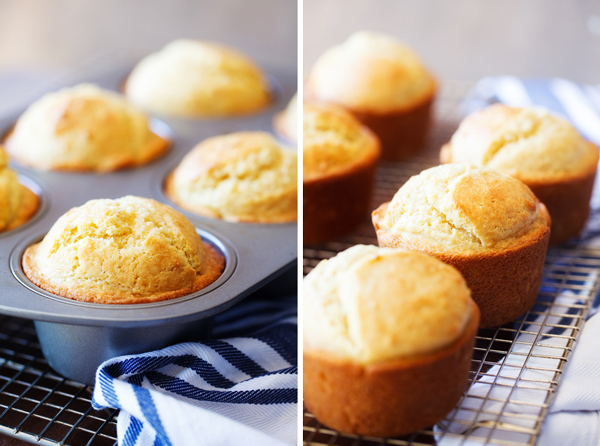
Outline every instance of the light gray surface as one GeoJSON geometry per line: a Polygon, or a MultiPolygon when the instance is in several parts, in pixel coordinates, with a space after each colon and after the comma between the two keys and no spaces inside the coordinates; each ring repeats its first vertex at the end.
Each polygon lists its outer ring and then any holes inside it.
{"type": "Polygon", "coordinates": [[[405,41],[419,53],[426,64],[440,79],[477,80],[483,76],[506,74],[531,77],[564,77],[575,81],[600,84],[600,2],[591,0],[353,0],[304,0],[304,74],[306,74],[318,56],[329,47],[338,43],[357,30],[366,29],[395,35],[405,41]]]}

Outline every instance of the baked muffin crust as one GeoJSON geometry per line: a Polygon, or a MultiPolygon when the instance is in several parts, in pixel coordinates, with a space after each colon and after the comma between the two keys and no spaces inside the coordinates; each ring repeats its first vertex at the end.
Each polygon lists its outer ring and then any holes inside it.
{"type": "Polygon", "coordinates": [[[595,170],[598,159],[598,149],[583,139],[577,131],[565,120],[549,113],[545,109],[538,107],[517,108],[499,104],[495,104],[465,117],[442,155],[444,162],[469,162],[489,167],[517,178],[526,183],[557,181],[579,177],[595,170]]]}
{"type": "Polygon", "coordinates": [[[18,182],[18,178],[16,173],[8,167],[8,158],[2,146],[0,146],[0,232],[13,229],[25,223],[34,213],[37,209],[39,200],[36,194],[18,182]]]}
{"type": "Polygon", "coordinates": [[[202,215],[237,222],[276,223],[288,222],[297,220],[297,156],[295,152],[280,147],[270,134],[263,132],[238,132],[207,139],[196,146],[182,161],[166,181],[165,190],[168,197],[183,208],[202,215]]]}
{"type": "Polygon", "coordinates": [[[26,275],[33,283],[54,294],[81,301],[116,304],[143,303],[170,299],[192,293],[209,285],[220,276],[224,268],[224,258],[216,249],[204,244],[189,221],[169,207],[150,199],[128,196],[115,200],[102,199],[89,201],[82,206],[72,209],[58,219],[40,243],[30,246],[23,256],[23,268],[26,275]]]}
{"type": "Polygon", "coordinates": [[[519,179],[529,186],[538,199],[546,205],[552,217],[552,228],[550,244],[561,244],[582,231],[590,213],[589,204],[593,189],[600,152],[594,144],[584,140],[568,122],[538,107],[518,108],[495,104],[472,114],[465,118],[449,143],[444,145],[440,153],[441,162],[450,163],[466,161],[490,167],[519,179]]]}
{"type": "Polygon", "coordinates": [[[306,82],[306,93],[308,98],[319,101],[335,103],[356,111],[370,112],[382,114],[411,108],[431,97],[436,87],[434,80],[424,67],[417,55],[408,47],[393,37],[378,33],[362,31],[352,35],[343,43],[327,50],[317,61],[311,69],[306,82]]]}
{"type": "Polygon", "coordinates": [[[537,297],[550,235],[551,220],[545,205],[537,199],[526,185],[514,178],[487,168],[462,163],[444,165],[425,170],[419,175],[410,179],[397,193],[392,202],[383,204],[373,212],[372,217],[380,246],[397,247],[429,254],[458,269],[464,277],[481,312],[481,327],[495,327],[514,320],[531,308],[537,297]]]}
{"type": "Polygon", "coordinates": [[[447,249],[478,252],[491,248],[500,249],[513,243],[529,232],[538,230],[546,222],[539,218],[539,202],[528,187],[518,180],[490,169],[483,168],[463,163],[430,168],[411,178],[401,187],[388,206],[384,216],[378,225],[381,230],[408,234],[427,239],[428,243],[447,249]]]}
{"type": "Polygon", "coordinates": [[[377,139],[370,131],[348,112],[341,108],[331,104],[305,102],[303,112],[303,175],[304,181],[310,181],[321,177],[334,175],[343,173],[379,157],[379,145],[377,139]]]}
{"type": "Polygon", "coordinates": [[[304,403],[319,421],[334,429],[359,435],[391,437],[408,433],[436,423],[455,407],[467,384],[474,340],[479,321],[479,312],[460,272],[429,256],[404,250],[358,245],[320,263],[305,279],[304,294],[304,373],[304,403]]]}
{"type": "Polygon", "coordinates": [[[267,78],[259,67],[244,55],[236,50],[216,43],[194,40],[181,39],[169,43],[161,51],[151,54],[140,61],[131,73],[126,83],[125,92],[128,99],[145,110],[162,115],[186,117],[218,117],[238,115],[256,112],[266,107],[271,101],[267,78]]]}
{"type": "Polygon", "coordinates": [[[160,156],[168,149],[169,143],[151,131],[148,126],[148,119],[145,114],[128,104],[122,96],[90,84],[81,84],[71,88],[66,88],[46,95],[31,105],[18,120],[13,131],[6,141],[6,149],[10,157],[28,166],[43,170],[67,170],[107,172],[126,167],[142,165],[160,156]]]}
{"type": "Polygon", "coordinates": [[[304,216],[303,241],[308,245],[332,240],[348,233],[361,223],[368,214],[370,200],[374,182],[376,167],[380,154],[380,144],[378,138],[365,126],[341,107],[327,104],[305,102],[303,114],[303,212],[304,216]]]}
{"type": "Polygon", "coordinates": [[[304,330],[305,348],[361,364],[371,364],[393,359],[414,357],[434,352],[454,342],[463,333],[470,315],[470,292],[463,278],[458,271],[432,257],[422,254],[398,249],[361,245],[357,245],[328,260],[323,261],[305,278],[303,303],[304,307],[304,330]]]}

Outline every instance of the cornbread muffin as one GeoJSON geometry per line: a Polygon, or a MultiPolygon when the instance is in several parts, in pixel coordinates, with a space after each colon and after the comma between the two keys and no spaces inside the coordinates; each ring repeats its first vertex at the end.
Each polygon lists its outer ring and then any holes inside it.
{"type": "Polygon", "coordinates": [[[257,112],[265,108],[271,101],[268,81],[261,69],[245,56],[232,48],[209,42],[190,40],[176,40],[165,46],[161,51],[152,54],[141,60],[131,73],[125,85],[125,94],[130,101],[150,112],[163,115],[182,117],[223,117],[257,112]]]}
{"type": "Polygon", "coordinates": [[[304,244],[313,244],[328,241],[346,234],[356,228],[368,214],[376,167],[380,154],[380,145],[376,136],[350,114],[343,109],[334,105],[305,102],[303,109],[303,180],[304,244]]]}
{"type": "Polygon", "coordinates": [[[41,242],[31,246],[25,252],[22,263],[25,274],[37,286],[54,294],[80,301],[108,304],[125,304],[154,302],[175,298],[195,292],[209,285],[219,278],[224,268],[224,256],[210,245],[203,243],[192,224],[183,216],[169,207],[150,199],[127,196],[116,200],[102,199],[89,201],[82,206],[72,209],[58,219],[41,242]]]}
{"type": "Polygon", "coordinates": [[[432,76],[424,67],[416,54],[406,46],[392,37],[372,32],[361,31],[352,35],[345,42],[326,51],[317,61],[308,75],[305,86],[305,95],[307,99],[334,103],[344,107],[350,111],[361,121],[375,132],[381,141],[383,153],[382,158],[388,160],[402,160],[413,154],[415,150],[422,146],[429,126],[431,108],[437,89],[436,82],[432,76]]]}
{"type": "Polygon", "coordinates": [[[285,109],[274,116],[273,125],[275,131],[289,141],[293,143],[298,143],[298,99],[296,93],[292,98],[285,109]]]}
{"type": "Polygon", "coordinates": [[[481,312],[481,327],[495,327],[516,319],[531,307],[535,301],[540,282],[550,234],[550,217],[546,208],[523,182],[490,169],[462,163],[444,165],[428,169],[410,178],[389,203],[385,203],[373,212],[373,221],[380,246],[399,247],[429,254],[453,266],[462,273],[481,312]]]}
{"type": "Polygon", "coordinates": [[[430,256],[404,250],[358,245],[322,262],[304,278],[304,398],[306,406],[321,422],[334,429],[355,434],[387,437],[401,435],[435,424],[454,408],[466,388],[474,340],[479,321],[479,311],[460,272],[430,256]]]}
{"type": "Polygon", "coordinates": [[[38,207],[39,201],[37,195],[26,187],[19,183],[17,175],[14,171],[8,168],[8,158],[2,146],[0,146],[0,232],[13,229],[25,223],[34,214],[38,207]]]}
{"type": "Polygon", "coordinates": [[[126,102],[122,96],[90,84],[82,84],[47,94],[30,106],[18,120],[13,131],[6,141],[6,149],[10,157],[29,167],[44,170],[66,170],[107,172],[126,167],[137,166],[148,163],[161,155],[168,149],[169,143],[154,133],[149,129],[147,116],[126,102]]]}
{"type": "Polygon", "coordinates": [[[295,152],[279,147],[270,134],[263,132],[239,132],[210,138],[197,145],[191,152],[187,154],[165,183],[165,194],[174,202],[186,210],[202,215],[236,222],[275,223],[297,221],[297,156],[295,152]]]}
{"type": "Polygon", "coordinates": [[[559,244],[578,234],[584,227],[589,215],[589,204],[593,188],[599,156],[598,148],[590,142],[584,140],[576,130],[566,121],[548,113],[545,109],[537,107],[519,108],[496,104],[472,114],[463,121],[449,143],[443,146],[441,153],[441,162],[471,162],[489,167],[517,178],[529,186],[533,192],[546,206],[552,218],[550,244],[559,244]]]}

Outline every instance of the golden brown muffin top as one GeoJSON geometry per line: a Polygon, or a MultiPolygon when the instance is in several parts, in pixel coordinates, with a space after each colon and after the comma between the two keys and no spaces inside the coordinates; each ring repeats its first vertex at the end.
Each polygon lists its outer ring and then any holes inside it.
{"type": "Polygon", "coordinates": [[[443,165],[428,169],[411,178],[398,190],[378,225],[383,230],[393,233],[403,233],[427,239],[430,244],[461,252],[466,251],[480,251],[488,249],[499,249],[509,245],[540,226],[549,224],[546,220],[540,218],[539,202],[528,187],[517,179],[490,169],[464,163],[443,165]]]}
{"type": "Polygon", "coordinates": [[[196,40],[180,39],[170,43],[161,50],[142,59],[130,74],[125,88],[128,99],[145,110],[162,115],[190,117],[222,117],[256,112],[267,106],[271,100],[268,81],[261,69],[251,60],[233,48],[210,42],[196,40]]]}
{"type": "Polygon", "coordinates": [[[149,128],[147,116],[130,104],[119,94],[103,89],[91,84],[81,84],[74,87],[62,89],[45,95],[29,107],[18,120],[14,129],[6,143],[7,151],[11,157],[29,166],[40,169],[89,170],[104,172],[113,170],[123,167],[143,164],[155,158],[166,150],[168,143],[153,133],[149,128]]]}
{"type": "Polygon", "coordinates": [[[23,186],[18,182],[18,178],[15,172],[8,168],[8,158],[1,145],[0,147],[0,231],[8,229],[19,214],[19,210],[22,205],[23,193],[23,186]]]}
{"type": "Polygon", "coordinates": [[[26,275],[40,287],[56,294],[78,300],[101,303],[134,303],[158,301],[191,293],[209,284],[221,274],[223,264],[215,271],[214,261],[207,253],[207,249],[194,227],[184,216],[169,207],[154,200],[130,196],[114,200],[106,199],[92,200],[79,207],[73,208],[58,219],[40,243],[29,247],[25,254],[23,264],[26,275]],[[212,275],[208,284],[205,279],[212,275]]]}
{"type": "Polygon", "coordinates": [[[399,249],[357,245],[328,260],[323,261],[305,277],[303,298],[304,312],[304,348],[308,350],[318,350],[339,358],[362,364],[367,364],[428,354],[441,349],[458,339],[463,332],[469,319],[472,304],[469,290],[464,279],[457,270],[432,257],[422,254],[399,249]]]}
{"type": "Polygon", "coordinates": [[[393,37],[373,32],[361,31],[352,35],[343,43],[328,50],[318,59],[307,77],[305,89],[306,97],[315,100],[335,103],[353,110],[377,113],[385,113],[404,110],[418,105],[433,95],[436,88],[434,79],[426,70],[416,54],[408,47],[393,37]]]}
{"type": "Polygon", "coordinates": [[[495,104],[472,114],[465,118],[453,136],[443,155],[445,162],[469,162],[486,166],[528,182],[552,180],[584,175],[594,170],[598,160],[598,149],[584,140],[576,130],[566,121],[539,107],[512,108],[502,104],[495,104]]]}
{"type": "Polygon", "coordinates": [[[340,107],[329,104],[306,102],[305,100],[303,110],[303,175],[305,181],[346,171],[357,165],[379,156],[379,142],[377,138],[372,132],[349,113],[340,107]]]}
{"type": "Polygon", "coordinates": [[[234,221],[271,223],[295,221],[297,217],[297,156],[295,152],[280,147],[270,134],[263,132],[239,132],[207,139],[199,144],[187,154],[175,170],[167,184],[167,193],[176,203],[185,208],[211,217],[234,221]]]}

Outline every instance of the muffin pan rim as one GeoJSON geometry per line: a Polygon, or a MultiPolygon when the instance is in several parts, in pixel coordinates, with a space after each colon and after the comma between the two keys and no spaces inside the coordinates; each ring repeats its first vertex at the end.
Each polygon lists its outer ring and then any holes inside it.
{"type": "MultiPolygon", "coordinates": [[[[16,228],[0,236],[0,251],[8,254],[0,257],[0,313],[42,321],[82,325],[122,327],[147,326],[191,321],[209,317],[231,306],[290,267],[297,259],[297,222],[278,224],[236,223],[208,219],[182,212],[195,226],[228,240],[236,253],[237,265],[231,277],[220,286],[205,295],[214,298],[220,297],[224,302],[205,311],[194,303],[200,299],[189,299],[170,305],[164,305],[148,309],[137,305],[131,310],[91,309],[52,301],[26,288],[13,276],[8,260],[8,255],[19,241],[31,235],[47,231],[57,218],[73,206],[79,206],[91,199],[133,195],[156,198],[150,181],[158,175],[163,178],[175,161],[179,161],[195,144],[208,137],[234,131],[259,130],[274,133],[271,124],[272,116],[284,107],[297,88],[295,73],[292,81],[291,73],[279,71],[280,77],[271,71],[265,71],[276,80],[282,91],[269,107],[255,114],[238,117],[194,120],[148,115],[151,120],[155,119],[165,124],[173,134],[173,145],[162,157],[142,166],[120,170],[106,174],[56,171],[39,171],[11,161],[10,167],[19,173],[34,178],[37,184],[43,184],[44,198],[48,205],[46,214],[37,213],[24,230],[16,228]],[[103,192],[104,185],[122,181],[117,192],[103,192]],[[72,185],[84,180],[75,187],[56,190],[55,185],[64,181],[72,185]],[[87,195],[81,191],[81,184],[87,184],[91,192],[87,195]],[[188,129],[188,136],[182,136],[177,129],[188,129]],[[204,131],[193,132],[193,127],[204,127],[204,131]],[[72,196],[65,201],[65,193],[72,196]],[[189,133],[194,135],[191,142],[189,133]],[[133,191],[128,186],[135,185],[133,191]]],[[[118,82],[133,64],[119,65],[107,73],[68,80],[62,85],[55,85],[51,91],[85,82],[95,83],[106,89],[118,91],[118,82]]],[[[0,117],[0,128],[9,128],[27,107],[20,107],[0,117]]],[[[160,194],[159,200],[177,209],[175,205],[160,194]]]]}
{"type": "Polygon", "coordinates": [[[196,231],[202,238],[203,242],[207,242],[213,245],[224,255],[226,263],[224,270],[217,280],[201,290],[176,298],[150,303],[128,304],[104,304],[81,301],[60,296],[47,291],[33,283],[25,274],[22,267],[22,260],[25,250],[30,246],[41,241],[48,232],[41,232],[30,234],[17,243],[10,254],[9,261],[12,274],[23,286],[33,292],[66,305],[74,305],[84,307],[91,310],[98,309],[103,309],[117,311],[146,309],[155,308],[167,305],[174,305],[190,299],[198,298],[214,290],[226,282],[233,274],[237,266],[237,254],[231,243],[225,238],[195,226],[196,231]]]}

